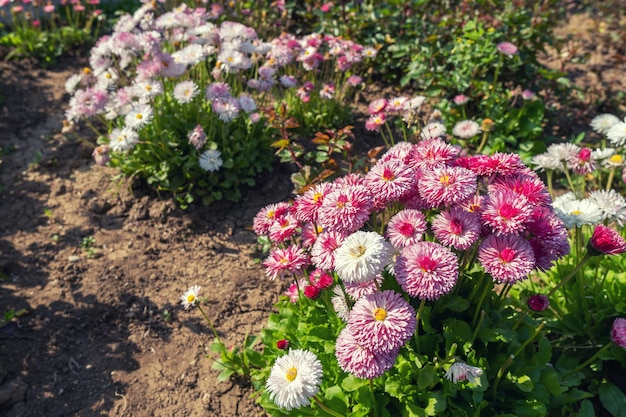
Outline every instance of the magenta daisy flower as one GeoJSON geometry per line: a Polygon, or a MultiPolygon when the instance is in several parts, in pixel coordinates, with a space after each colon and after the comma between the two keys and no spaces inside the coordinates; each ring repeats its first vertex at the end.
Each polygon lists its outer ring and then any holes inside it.
{"type": "Polygon", "coordinates": [[[362,379],[373,379],[382,375],[394,365],[399,349],[388,353],[376,353],[364,347],[355,340],[348,327],[342,330],[337,338],[335,350],[335,354],[339,365],[342,370],[362,379]]]}
{"type": "Polygon", "coordinates": [[[319,269],[315,269],[314,271],[310,273],[309,278],[309,282],[314,286],[320,289],[326,289],[334,284],[334,280],[331,275],[324,271],[319,269]]]}
{"type": "Polygon", "coordinates": [[[506,175],[511,175],[521,172],[525,172],[527,168],[519,156],[515,154],[496,153],[492,155],[478,155],[460,158],[455,161],[454,165],[466,168],[480,176],[490,176],[495,174],[506,175]]]}
{"type": "Polygon", "coordinates": [[[385,99],[384,98],[380,98],[373,100],[368,106],[368,112],[372,115],[374,115],[384,111],[388,103],[389,102],[385,99]]]}
{"type": "Polygon", "coordinates": [[[308,265],[308,257],[300,247],[293,245],[285,249],[276,249],[272,251],[263,263],[267,274],[272,280],[278,277],[283,278],[285,274],[290,273],[295,274],[301,272],[303,268],[308,265]]]}
{"type": "Polygon", "coordinates": [[[510,190],[526,197],[532,205],[541,205],[546,206],[551,204],[552,200],[547,188],[543,182],[534,171],[526,171],[528,172],[513,175],[501,176],[495,178],[489,185],[488,190],[490,193],[496,190],[510,190]]]}
{"type": "Polygon", "coordinates": [[[393,146],[385,153],[380,157],[379,162],[383,162],[391,160],[398,160],[408,165],[409,156],[410,156],[415,145],[410,142],[403,141],[398,143],[393,146]]]}
{"type": "Polygon", "coordinates": [[[333,231],[325,231],[320,234],[315,242],[311,251],[311,261],[317,268],[329,271],[334,269],[335,263],[335,252],[339,247],[345,238],[345,234],[333,231]]]}
{"type": "Polygon", "coordinates": [[[411,152],[408,158],[408,162],[410,166],[420,168],[430,168],[446,166],[452,163],[459,156],[459,150],[451,145],[438,138],[421,140],[417,145],[412,147],[411,152]]]}
{"type": "Polygon", "coordinates": [[[616,318],[612,326],[611,333],[611,338],[614,343],[618,346],[622,348],[626,349],[626,319],[620,317],[616,318]]]}
{"type": "Polygon", "coordinates": [[[491,228],[496,234],[520,233],[524,228],[524,223],[528,221],[533,213],[533,209],[527,198],[513,191],[507,190],[498,190],[488,195],[481,217],[484,223],[491,228]]]}
{"type": "Polygon", "coordinates": [[[590,254],[595,256],[602,255],[611,255],[620,254],[626,252],[626,242],[622,236],[616,231],[602,224],[598,224],[595,228],[587,246],[590,254]]]}
{"type": "Polygon", "coordinates": [[[570,248],[568,238],[568,232],[563,222],[550,208],[538,206],[534,209],[531,217],[525,225],[528,240],[532,247],[535,255],[536,268],[545,271],[552,267],[553,262],[569,253],[570,248]]]}
{"type": "Polygon", "coordinates": [[[415,310],[398,292],[387,290],[367,295],[357,300],[348,317],[348,327],[357,343],[374,352],[381,353],[389,353],[401,347],[414,333],[416,326],[415,310]]]}
{"type": "Polygon", "coordinates": [[[459,167],[447,166],[425,171],[419,181],[419,194],[434,207],[442,205],[449,205],[462,202],[466,200],[476,193],[477,185],[477,177],[472,171],[459,167]]]}
{"type": "Polygon", "coordinates": [[[443,211],[433,219],[431,225],[435,236],[439,242],[447,246],[451,246],[459,250],[465,250],[472,246],[480,237],[481,225],[479,214],[470,213],[458,207],[453,207],[448,210],[443,211]]]}
{"type": "Polygon", "coordinates": [[[388,161],[376,163],[367,174],[365,178],[365,184],[373,197],[374,201],[374,207],[381,208],[385,207],[388,202],[396,201],[408,194],[415,185],[415,171],[400,161],[392,159],[388,161]]]}
{"type": "Polygon", "coordinates": [[[340,189],[336,189],[326,196],[318,212],[319,221],[325,230],[331,230],[349,234],[361,228],[369,218],[372,205],[372,196],[368,189],[362,186],[347,186],[340,189]]]}
{"type": "Polygon", "coordinates": [[[519,235],[513,234],[505,234],[503,235],[491,235],[486,238],[479,247],[478,256],[480,262],[486,272],[492,275],[493,279],[499,283],[514,283],[523,280],[532,270],[535,266],[535,258],[533,250],[529,242],[519,235]]]}
{"type": "Polygon", "coordinates": [[[372,294],[379,291],[384,279],[383,279],[382,275],[377,275],[374,279],[365,282],[359,283],[344,283],[345,291],[347,294],[355,300],[357,300],[367,295],[372,294]]]}
{"type": "Polygon", "coordinates": [[[260,236],[268,234],[270,228],[276,219],[286,215],[290,209],[290,205],[285,202],[275,204],[271,204],[263,208],[258,212],[253,221],[253,228],[256,234],[260,236]]]}
{"type": "Polygon", "coordinates": [[[287,213],[287,214],[276,219],[272,224],[269,229],[269,236],[272,241],[276,243],[280,243],[287,240],[296,234],[297,230],[300,226],[300,224],[297,220],[291,213],[287,213]]]}
{"type": "Polygon", "coordinates": [[[401,286],[410,296],[422,299],[435,300],[450,292],[456,283],[459,274],[457,257],[451,250],[440,244],[433,242],[419,242],[403,249],[396,261],[395,268],[396,279],[401,286]]]}
{"type": "Polygon", "coordinates": [[[405,209],[394,215],[389,221],[387,227],[386,236],[395,248],[402,248],[418,242],[422,240],[427,227],[424,215],[421,211],[414,209],[405,209]]]}
{"type": "Polygon", "coordinates": [[[297,196],[294,203],[295,215],[298,220],[305,222],[317,222],[318,216],[318,211],[322,204],[326,195],[328,195],[334,188],[333,184],[325,182],[319,184],[308,190],[304,194],[297,196]]]}

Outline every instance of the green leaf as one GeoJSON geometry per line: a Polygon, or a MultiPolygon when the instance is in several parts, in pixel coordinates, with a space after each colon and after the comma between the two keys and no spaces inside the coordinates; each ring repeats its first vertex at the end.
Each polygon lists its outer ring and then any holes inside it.
{"type": "Polygon", "coordinates": [[[603,380],[599,388],[599,397],[600,401],[606,410],[614,417],[626,417],[626,396],[622,391],[609,381],[603,380]]]}
{"type": "Polygon", "coordinates": [[[430,392],[425,396],[428,404],[425,408],[425,410],[428,416],[434,416],[445,411],[447,406],[446,399],[440,391],[433,391],[435,392],[430,392]]]}
{"type": "Polygon", "coordinates": [[[368,381],[360,379],[352,375],[348,375],[341,383],[341,388],[348,392],[352,392],[356,391],[360,388],[368,385],[368,381]]]}

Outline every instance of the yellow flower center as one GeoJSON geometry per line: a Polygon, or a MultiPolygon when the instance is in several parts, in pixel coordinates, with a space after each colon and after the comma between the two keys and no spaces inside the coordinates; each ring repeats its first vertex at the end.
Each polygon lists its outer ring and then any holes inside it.
{"type": "Polygon", "coordinates": [[[446,186],[450,184],[450,176],[448,175],[444,175],[439,178],[439,179],[442,185],[446,186]]]}
{"type": "Polygon", "coordinates": [[[297,369],[293,367],[289,369],[288,368],[286,375],[285,374],[286,379],[290,382],[294,381],[297,376],[297,369]]]}
{"type": "Polygon", "coordinates": [[[611,163],[620,164],[623,162],[623,157],[620,155],[614,155],[610,157],[609,160],[611,163]]]}
{"type": "Polygon", "coordinates": [[[136,118],[140,120],[141,119],[143,118],[142,114],[138,114],[137,113],[136,118]]]}
{"type": "Polygon", "coordinates": [[[189,303],[193,303],[195,301],[196,297],[194,294],[189,294],[187,297],[187,302],[189,303]]]}
{"type": "Polygon", "coordinates": [[[374,311],[374,318],[378,321],[382,321],[386,319],[387,313],[385,309],[381,308],[376,308],[374,311]]]}
{"type": "Polygon", "coordinates": [[[583,214],[583,212],[579,210],[573,210],[570,215],[579,216],[583,214]]]}
{"type": "Polygon", "coordinates": [[[360,245],[356,247],[351,249],[351,252],[352,256],[357,257],[357,258],[363,256],[366,250],[366,249],[364,246],[360,245]]]}

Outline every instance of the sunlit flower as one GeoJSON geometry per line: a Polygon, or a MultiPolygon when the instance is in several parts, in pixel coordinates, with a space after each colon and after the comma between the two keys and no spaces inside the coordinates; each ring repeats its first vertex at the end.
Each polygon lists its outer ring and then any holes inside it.
{"type": "Polygon", "coordinates": [[[290,204],[282,201],[281,203],[271,204],[262,208],[255,217],[253,221],[253,229],[258,236],[268,234],[270,228],[277,218],[284,216],[290,211],[290,204]]]}
{"type": "Polygon", "coordinates": [[[217,150],[208,149],[203,152],[199,159],[199,164],[202,169],[209,172],[214,172],[218,170],[222,166],[223,162],[221,158],[221,153],[217,150]]]}
{"type": "Polygon", "coordinates": [[[480,237],[481,227],[480,218],[477,214],[468,212],[459,207],[453,207],[448,210],[442,211],[432,220],[431,225],[434,234],[438,241],[447,246],[451,246],[459,250],[465,250],[472,246],[480,237]]]}
{"type": "Polygon", "coordinates": [[[145,104],[139,104],[131,109],[125,117],[125,125],[133,129],[139,129],[148,124],[149,124],[152,119],[153,115],[153,110],[149,105],[145,104]]]}
{"type": "Polygon", "coordinates": [[[365,177],[365,184],[373,197],[375,207],[384,207],[389,202],[396,201],[408,194],[415,185],[415,171],[399,160],[389,160],[387,161],[379,161],[372,167],[365,177]]]}
{"type": "Polygon", "coordinates": [[[94,157],[94,162],[99,166],[103,166],[107,164],[108,163],[110,159],[109,152],[109,147],[106,145],[98,145],[94,150],[92,154],[93,159],[94,157]]]}
{"type": "Polygon", "coordinates": [[[532,270],[535,266],[535,258],[533,250],[529,242],[520,236],[513,234],[505,234],[501,235],[490,235],[481,243],[478,253],[478,258],[485,271],[492,275],[493,279],[499,283],[514,283],[523,280],[532,270]]]}
{"type": "Polygon", "coordinates": [[[190,103],[199,93],[197,85],[191,80],[179,82],[174,88],[173,91],[173,95],[176,101],[181,104],[190,103]]]}
{"type": "Polygon", "coordinates": [[[483,370],[478,367],[471,366],[460,360],[456,360],[450,367],[446,372],[445,377],[454,383],[462,382],[467,380],[468,382],[473,383],[483,374],[483,370]]]}
{"type": "Polygon", "coordinates": [[[480,125],[474,121],[470,120],[465,120],[457,122],[452,131],[453,135],[463,139],[467,139],[475,136],[481,132],[480,125]]]}
{"type": "Polygon", "coordinates": [[[418,242],[422,240],[427,227],[424,215],[420,210],[410,209],[405,209],[394,215],[389,221],[387,225],[386,236],[394,247],[398,248],[402,248],[418,242]]]}
{"type": "Polygon", "coordinates": [[[618,147],[624,145],[626,142],[626,118],[624,121],[620,121],[614,124],[606,133],[608,139],[614,147],[618,147]]]}
{"type": "Polygon", "coordinates": [[[318,212],[319,223],[323,226],[324,230],[331,230],[338,231],[342,233],[351,233],[361,228],[369,218],[371,209],[373,204],[371,194],[366,187],[359,185],[353,185],[340,188],[332,191],[325,198],[318,212]]]}
{"type": "Polygon", "coordinates": [[[335,268],[335,253],[345,238],[345,234],[334,231],[325,231],[320,233],[311,250],[311,261],[317,268],[329,271],[335,268]]]}
{"type": "Polygon", "coordinates": [[[620,119],[616,116],[612,114],[604,113],[606,114],[601,114],[593,118],[590,125],[595,132],[602,134],[607,134],[611,127],[620,122],[620,119]]]}
{"type": "Polygon", "coordinates": [[[591,255],[604,255],[602,254],[611,255],[620,254],[626,252],[626,241],[618,232],[602,224],[598,224],[594,229],[593,233],[588,243],[588,249],[591,255]]]}
{"type": "Polygon", "coordinates": [[[393,351],[388,353],[382,353],[374,352],[366,348],[357,342],[350,331],[349,327],[345,327],[340,333],[336,340],[335,355],[342,370],[362,379],[373,379],[382,375],[394,365],[399,349],[393,351]]]}
{"type": "Polygon", "coordinates": [[[524,223],[529,219],[532,214],[532,208],[527,198],[513,191],[503,189],[499,189],[489,194],[481,215],[484,224],[490,227],[496,234],[519,233],[524,229],[524,223]]]}
{"type": "Polygon", "coordinates": [[[453,162],[459,155],[459,150],[451,145],[438,138],[432,138],[430,139],[424,139],[409,149],[410,153],[407,157],[407,163],[411,166],[417,168],[431,168],[447,166],[453,162]]]}
{"type": "Polygon", "coordinates": [[[270,394],[270,398],[276,405],[289,411],[310,404],[310,399],[318,393],[323,374],[322,369],[322,365],[318,358],[312,352],[298,349],[299,350],[290,350],[288,354],[282,356],[277,359],[272,368],[266,384],[266,388],[270,394]]]}
{"type": "Polygon", "coordinates": [[[116,152],[120,152],[132,149],[139,141],[139,137],[136,131],[128,127],[125,127],[120,129],[118,128],[113,129],[109,136],[109,145],[112,151],[116,152]]]}
{"type": "Polygon", "coordinates": [[[333,185],[327,182],[323,182],[309,189],[303,194],[297,196],[294,202],[295,215],[300,221],[307,222],[317,222],[318,218],[318,212],[324,201],[325,196],[333,190],[333,185]]]}
{"type": "Polygon", "coordinates": [[[457,257],[451,250],[435,242],[419,242],[403,249],[398,257],[394,268],[397,281],[410,296],[422,299],[435,300],[450,292],[456,283],[459,274],[457,257]]]}
{"type": "Polygon", "coordinates": [[[393,248],[382,236],[374,232],[358,231],[345,238],[341,245],[335,252],[335,270],[337,274],[344,282],[351,283],[360,283],[372,280],[376,276],[381,273],[385,266],[390,263],[393,253],[393,248]]]}
{"type": "Polygon", "coordinates": [[[263,264],[266,269],[267,274],[272,280],[278,277],[283,278],[285,274],[290,273],[295,274],[301,272],[304,267],[308,265],[308,259],[302,248],[293,245],[284,249],[280,248],[274,249],[264,261],[263,264]]]}
{"type": "Polygon", "coordinates": [[[198,285],[194,285],[187,290],[181,297],[181,301],[183,306],[186,310],[190,308],[195,305],[198,301],[198,294],[201,288],[202,287],[198,285]]]}
{"type": "Polygon", "coordinates": [[[434,207],[462,202],[475,194],[477,187],[477,177],[473,172],[467,169],[460,167],[448,166],[425,171],[419,181],[419,194],[434,207]]]}
{"type": "Polygon", "coordinates": [[[508,56],[512,56],[518,53],[518,50],[517,46],[510,42],[505,41],[498,44],[497,45],[497,50],[503,54],[508,56]]]}
{"type": "Polygon", "coordinates": [[[594,225],[600,223],[603,217],[603,212],[597,204],[589,199],[577,200],[573,193],[567,193],[558,197],[554,201],[553,206],[556,213],[568,229],[575,227],[579,227],[583,225],[594,225]]]}
{"type": "Polygon", "coordinates": [[[384,279],[383,279],[382,275],[377,275],[374,279],[361,283],[344,283],[345,293],[349,295],[352,299],[357,300],[367,295],[380,291],[380,289],[384,279]]]}
{"type": "Polygon", "coordinates": [[[453,99],[453,101],[455,104],[460,106],[465,104],[469,101],[469,97],[466,96],[462,94],[458,94],[460,95],[456,95],[453,99]]]}
{"type": "Polygon", "coordinates": [[[589,200],[597,204],[603,214],[603,220],[616,221],[622,226],[626,220],[626,200],[621,194],[612,189],[608,190],[595,190],[589,194],[589,200]]]}
{"type": "Polygon", "coordinates": [[[579,149],[577,153],[571,156],[566,160],[566,164],[569,169],[578,174],[583,175],[592,173],[595,169],[595,162],[592,157],[592,152],[590,148],[583,147],[579,149]]]}
{"type": "Polygon", "coordinates": [[[345,322],[347,322],[349,315],[350,310],[346,296],[340,285],[335,285],[333,288],[333,294],[334,294],[331,298],[331,302],[335,311],[339,317],[345,322]]]}

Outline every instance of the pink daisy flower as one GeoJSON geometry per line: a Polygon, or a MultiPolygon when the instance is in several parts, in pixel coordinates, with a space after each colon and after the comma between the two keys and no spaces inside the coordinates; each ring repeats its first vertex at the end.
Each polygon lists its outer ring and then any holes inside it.
{"type": "Polygon", "coordinates": [[[394,365],[399,349],[386,354],[376,353],[367,349],[357,342],[347,326],[342,330],[337,338],[335,350],[335,354],[339,365],[342,370],[362,379],[373,379],[382,375],[394,365]]]}
{"type": "Polygon", "coordinates": [[[271,204],[263,208],[258,212],[253,221],[253,228],[256,234],[260,236],[268,234],[271,227],[275,220],[287,214],[290,209],[290,205],[285,202],[275,204],[271,204]]]}
{"type": "Polygon", "coordinates": [[[372,115],[366,120],[365,126],[366,130],[371,131],[379,131],[380,127],[381,126],[385,124],[386,119],[384,114],[383,113],[380,113],[372,115]]]}
{"type": "Polygon", "coordinates": [[[460,158],[455,161],[455,165],[469,169],[480,176],[490,176],[495,174],[508,175],[519,173],[520,171],[525,172],[527,168],[519,156],[515,154],[496,153],[492,155],[478,155],[460,158]]]}
{"type": "Polygon", "coordinates": [[[485,201],[485,197],[481,195],[475,195],[461,203],[456,207],[458,207],[469,213],[476,213],[480,214],[483,209],[485,201]]]}
{"type": "Polygon", "coordinates": [[[301,236],[302,240],[301,242],[303,247],[308,248],[312,247],[317,239],[318,235],[323,232],[323,228],[312,223],[305,223],[302,227],[301,232],[301,236]]]}
{"type": "Polygon", "coordinates": [[[433,219],[431,224],[434,234],[438,241],[447,246],[451,246],[458,250],[465,250],[471,247],[480,237],[481,227],[480,217],[474,213],[470,213],[458,207],[453,207],[446,211],[443,211],[433,219]]]}
{"type": "Polygon", "coordinates": [[[396,261],[395,268],[396,279],[401,286],[410,296],[422,299],[435,300],[450,292],[456,283],[459,275],[457,257],[452,251],[444,246],[434,242],[419,242],[403,249],[396,261]]]}
{"type": "Polygon", "coordinates": [[[577,153],[566,159],[566,163],[567,167],[576,173],[580,175],[584,175],[593,173],[596,169],[596,165],[594,160],[592,157],[592,149],[584,147],[579,149],[577,153]]]}
{"type": "Polygon", "coordinates": [[[321,292],[321,289],[313,285],[305,285],[304,290],[303,288],[303,293],[306,297],[310,299],[314,299],[318,298],[321,292]]]}
{"type": "Polygon", "coordinates": [[[536,268],[545,271],[552,267],[553,262],[569,253],[570,248],[568,238],[568,232],[563,222],[550,208],[540,206],[535,208],[529,221],[525,223],[525,227],[528,240],[532,247],[535,255],[536,268]]]}
{"type": "Polygon", "coordinates": [[[384,111],[388,103],[386,99],[382,98],[380,98],[373,100],[368,106],[368,111],[371,115],[375,115],[384,111]]]}
{"type": "Polygon", "coordinates": [[[423,240],[423,236],[426,231],[427,227],[424,215],[420,210],[410,209],[405,209],[394,215],[389,221],[385,237],[387,237],[392,245],[396,248],[403,248],[423,240]]]}
{"type": "Polygon", "coordinates": [[[320,289],[326,289],[334,284],[334,280],[331,275],[324,271],[319,269],[315,269],[314,271],[310,273],[309,278],[310,284],[320,289]]]}
{"type": "Polygon", "coordinates": [[[277,218],[272,224],[269,229],[269,236],[272,241],[276,243],[280,243],[285,241],[289,239],[295,235],[300,224],[297,220],[290,212],[285,215],[277,218]]]}
{"type": "Polygon", "coordinates": [[[293,245],[283,249],[274,249],[264,261],[263,264],[266,269],[267,274],[272,280],[278,277],[283,278],[285,274],[290,273],[294,274],[299,273],[308,265],[308,257],[300,247],[293,245]]]}
{"type": "Polygon", "coordinates": [[[345,238],[345,234],[334,231],[325,231],[319,235],[311,250],[311,259],[313,264],[320,269],[329,271],[334,269],[335,263],[335,252],[339,247],[345,238]]]}
{"type": "Polygon", "coordinates": [[[326,195],[330,193],[334,188],[333,184],[325,182],[319,184],[308,190],[304,194],[297,196],[294,203],[295,215],[298,220],[305,222],[316,222],[318,217],[318,211],[322,204],[326,195]]]}
{"type": "Polygon", "coordinates": [[[347,234],[351,233],[362,227],[369,218],[371,209],[373,204],[372,200],[372,196],[368,189],[362,186],[348,186],[343,188],[334,190],[326,196],[318,212],[319,222],[325,230],[332,230],[347,234]]]}
{"type": "Polygon", "coordinates": [[[381,162],[392,160],[398,160],[408,165],[408,159],[415,145],[410,142],[402,141],[392,146],[387,152],[383,154],[379,160],[381,162]]]}
{"type": "Polygon", "coordinates": [[[528,221],[532,215],[533,209],[527,198],[513,191],[507,190],[498,190],[488,195],[481,217],[485,225],[489,226],[495,233],[499,234],[520,233],[524,228],[524,223],[528,221]]]}
{"type": "Polygon", "coordinates": [[[386,206],[388,202],[396,201],[410,192],[416,183],[414,170],[410,168],[402,162],[398,160],[391,160],[384,162],[379,162],[374,165],[365,177],[365,184],[373,197],[375,208],[382,208],[386,206]]]}
{"type": "Polygon", "coordinates": [[[480,262],[486,272],[492,275],[493,279],[499,283],[514,283],[523,280],[532,270],[535,266],[535,257],[530,243],[520,236],[513,234],[506,234],[502,235],[491,235],[486,238],[479,247],[478,256],[480,262]]]}
{"type": "Polygon", "coordinates": [[[595,228],[587,246],[589,253],[595,256],[602,255],[611,255],[620,254],[626,252],[626,242],[622,236],[616,231],[602,224],[598,224],[595,228]]]}
{"type": "Polygon", "coordinates": [[[307,284],[306,280],[305,280],[301,278],[291,284],[285,292],[284,294],[289,298],[290,302],[294,303],[294,304],[298,302],[299,298],[299,293],[307,284]]]}
{"type": "Polygon", "coordinates": [[[490,193],[496,190],[510,190],[526,197],[532,205],[539,205],[546,206],[551,204],[552,200],[546,186],[534,171],[528,171],[525,173],[496,177],[487,188],[490,193]]]}
{"type": "Polygon", "coordinates": [[[498,43],[496,47],[499,52],[510,57],[518,53],[518,49],[516,45],[510,42],[506,41],[500,43],[498,43]]]}
{"type": "Polygon", "coordinates": [[[612,326],[611,333],[611,338],[614,343],[618,346],[622,348],[626,349],[626,319],[619,317],[621,318],[616,318],[612,326]]]}
{"type": "Polygon", "coordinates": [[[403,346],[406,341],[412,337],[416,327],[415,309],[398,293],[390,290],[367,295],[357,300],[348,317],[348,327],[353,336],[355,341],[367,349],[379,353],[389,353],[403,346]]]}
{"type": "Polygon", "coordinates": [[[449,165],[458,157],[459,153],[458,149],[438,138],[424,139],[410,149],[411,151],[407,162],[410,166],[418,168],[431,168],[449,165]]]}
{"type": "Polygon", "coordinates": [[[351,173],[335,179],[333,183],[336,187],[340,187],[355,186],[359,185],[361,186],[365,185],[365,180],[363,176],[359,174],[355,173],[351,173]]]}
{"type": "Polygon", "coordinates": [[[419,194],[434,207],[442,205],[448,205],[462,202],[466,200],[476,193],[477,187],[477,177],[472,171],[459,167],[447,166],[425,171],[419,181],[419,194]]]}
{"type": "Polygon", "coordinates": [[[347,294],[355,300],[357,300],[367,295],[372,294],[379,291],[384,279],[383,279],[382,275],[379,274],[372,280],[360,283],[344,283],[345,291],[347,294]]]}

